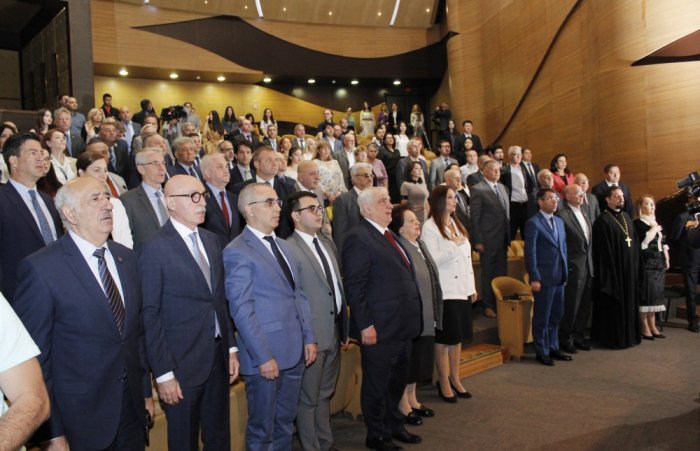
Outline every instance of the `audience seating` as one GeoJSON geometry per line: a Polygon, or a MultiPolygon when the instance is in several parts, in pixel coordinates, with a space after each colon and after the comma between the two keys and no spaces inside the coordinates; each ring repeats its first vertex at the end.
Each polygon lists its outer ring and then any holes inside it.
{"type": "Polygon", "coordinates": [[[510,355],[518,360],[524,353],[524,343],[532,342],[532,326],[533,297],[530,287],[519,280],[509,277],[498,277],[493,279],[491,283],[497,302],[499,338],[502,346],[508,347],[510,355]],[[520,299],[504,299],[517,293],[520,299]]]}

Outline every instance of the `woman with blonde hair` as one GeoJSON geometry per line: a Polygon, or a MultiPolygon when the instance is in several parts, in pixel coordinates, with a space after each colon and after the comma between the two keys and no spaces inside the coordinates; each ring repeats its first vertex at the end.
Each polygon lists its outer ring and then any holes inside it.
{"type": "Polygon", "coordinates": [[[306,161],[314,160],[317,146],[317,141],[313,138],[305,138],[305,147],[302,158],[306,161]]]}
{"type": "Polygon", "coordinates": [[[98,108],[93,108],[88,112],[86,121],[84,126],[81,132],[81,136],[86,144],[96,135],[99,129],[104,120],[103,112],[98,108]]]}
{"type": "Polygon", "coordinates": [[[324,194],[331,204],[334,202],[337,196],[347,191],[342,170],[336,160],[331,157],[331,153],[330,144],[326,141],[320,141],[317,145],[316,152],[314,156],[314,160],[317,164],[319,168],[320,181],[320,185],[324,194]]]}

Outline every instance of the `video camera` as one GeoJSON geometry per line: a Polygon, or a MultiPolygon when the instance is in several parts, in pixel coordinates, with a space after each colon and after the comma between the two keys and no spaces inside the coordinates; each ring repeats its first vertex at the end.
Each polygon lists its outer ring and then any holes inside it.
{"type": "Polygon", "coordinates": [[[179,105],[176,105],[165,108],[163,108],[160,115],[160,119],[165,122],[168,122],[173,119],[180,119],[187,118],[188,114],[184,106],[179,105]]]}

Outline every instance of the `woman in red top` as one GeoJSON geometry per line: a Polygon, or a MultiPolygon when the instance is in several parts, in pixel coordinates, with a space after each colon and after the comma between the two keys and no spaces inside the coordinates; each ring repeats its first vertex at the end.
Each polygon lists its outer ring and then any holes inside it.
{"type": "Polygon", "coordinates": [[[558,154],[551,160],[550,169],[553,175],[554,183],[553,188],[562,196],[564,187],[574,183],[574,176],[567,167],[567,157],[563,154],[558,154]]]}

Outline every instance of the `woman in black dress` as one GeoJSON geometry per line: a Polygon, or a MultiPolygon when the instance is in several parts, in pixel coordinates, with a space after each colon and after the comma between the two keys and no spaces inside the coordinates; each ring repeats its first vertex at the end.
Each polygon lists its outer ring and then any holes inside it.
{"type": "Polygon", "coordinates": [[[396,168],[398,161],[402,158],[399,151],[396,147],[395,139],[393,133],[387,132],[384,138],[383,146],[380,150],[378,157],[384,164],[388,177],[388,189],[392,204],[397,204],[401,201],[400,188],[397,183],[396,174],[396,168]]]}
{"type": "Polygon", "coordinates": [[[633,221],[638,236],[641,242],[642,256],[645,277],[640,292],[639,306],[642,329],[642,338],[646,340],[652,340],[666,337],[657,330],[655,323],[656,313],[665,311],[663,299],[665,271],[669,266],[668,247],[665,243],[665,238],[662,232],[662,227],[656,222],[655,213],[655,203],[653,197],[649,195],[643,195],[636,202],[637,218],[633,221]]]}

